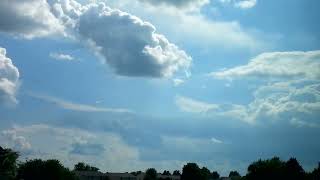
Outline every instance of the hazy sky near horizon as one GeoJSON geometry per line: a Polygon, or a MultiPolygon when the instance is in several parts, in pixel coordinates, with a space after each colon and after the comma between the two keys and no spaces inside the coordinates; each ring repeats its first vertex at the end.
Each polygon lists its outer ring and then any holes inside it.
{"type": "Polygon", "coordinates": [[[320,2],[313,0],[120,0],[0,0],[0,145],[19,151],[22,159],[31,158],[56,158],[71,168],[76,162],[83,161],[98,167],[103,171],[123,171],[144,170],[149,167],[165,170],[181,169],[186,162],[194,162],[226,175],[231,170],[239,170],[243,175],[248,165],[254,160],[278,156],[285,160],[292,156],[296,157],[307,170],[315,167],[320,159],[320,58],[320,26],[318,22],[320,2]]]}

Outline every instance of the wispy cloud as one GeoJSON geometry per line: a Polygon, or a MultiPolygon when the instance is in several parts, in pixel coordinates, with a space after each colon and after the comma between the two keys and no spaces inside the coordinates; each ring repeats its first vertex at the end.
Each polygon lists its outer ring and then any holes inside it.
{"type": "Polygon", "coordinates": [[[175,87],[176,85],[176,87],[181,85],[186,82],[182,79],[176,78],[177,79],[173,79],[173,83],[175,87]]]}
{"type": "Polygon", "coordinates": [[[196,100],[186,97],[180,96],[176,96],[175,101],[176,104],[180,109],[181,110],[185,112],[196,113],[207,113],[210,111],[215,110],[219,108],[219,106],[215,104],[210,104],[196,100]]]}
{"type": "Polygon", "coordinates": [[[257,1],[258,0],[220,0],[221,3],[228,3],[228,4],[232,3],[233,6],[237,8],[245,9],[249,9],[254,7],[255,5],[256,7],[257,1]]]}
{"type": "Polygon", "coordinates": [[[68,54],[56,53],[51,53],[48,55],[52,58],[57,60],[70,61],[74,60],[74,57],[68,54]]]}
{"type": "Polygon", "coordinates": [[[61,108],[69,110],[85,112],[105,112],[124,113],[133,113],[133,111],[129,110],[130,109],[115,108],[110,108],[91,106],[93,105],[82,104],[76,103],[50,96],[46,95],[42,95],[31,93],[29,93],[29,95],[35,98],[51,103],[55,104],[61,108]]]}
{"type": "Polygon", "coordinates": [[[222,144],[224,142],[221,140],[217,139],[213,137],[211,139],[212,142],[218,144],[222,144]]]}
{"type": "Polygon", "coordinates": [[[243,9],[248,9],[253,7],[257,4],[257,0],[241,0],[243,1],[239,1],[235,3],[235,7],[237,7],[243,9]]]}

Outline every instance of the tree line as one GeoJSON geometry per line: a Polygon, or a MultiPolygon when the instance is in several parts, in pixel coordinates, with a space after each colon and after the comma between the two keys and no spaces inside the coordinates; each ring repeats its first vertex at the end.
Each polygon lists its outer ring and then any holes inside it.
{"type": "MultiPolygon", "coordinates": [[[[0,145],[0,180],[41,180],[45,177],[48,180],[79,180],[74,171],[88,171],[99,172],[99,168],[91,166],[83,162],[77,163],[72,170],[63,166],[58,160],[50,159],[52,160],[44,160],[38,159],[28,160],[24,162],[18,162],[19,153],[10,149],[2,148],[0,145]]],[[[296,159],[294,158],[284,161],[277,157],[264,160],[261,159],[250,164],[247,169],[247,174],[242,176],[236,171],[230,171],[229,178],[233,180],[278,180],[286,179],[295,180],[320,180],[320,162],[317,168],[310,172],[306,172],[296,159]]],[[[170,176],[170,175],[180,176],[182,180],[212,180],[219,179],[221,175],[216,171],[211,171],[205,167],[200,167],[195,163],[188,163],[182,167],[182,172],[176,170],[171,174],[170,171],[165,170],[160,174],[170,176]]],[[[163,177],[158,177],[158,172],[153,168],[146,169],[144,180],[163,180],[163,177]]],[[[136,176],[142,173],[142,171],[130,172],[136,176]]],[[[170,180],[169,177],[164,180],[170,180]]]]}

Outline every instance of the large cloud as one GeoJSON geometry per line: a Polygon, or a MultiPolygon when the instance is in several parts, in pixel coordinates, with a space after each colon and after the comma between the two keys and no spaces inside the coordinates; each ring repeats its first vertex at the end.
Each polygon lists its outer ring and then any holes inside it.
{"type": "Polygon", "coordinates": [[[29,38],[44,36],[51,34],[59,33],[63,33],[64,27],[60,23],[58,19],[51,13],[49,5],[46,0],[0,0],[0,31],[24,37],[29,38]]]}
{"type": "Polygon", "coordinates": [[[12,102],[16,103],[17,101],[15,97],[16,91],[18,87],[19,73],[18,69],[13,64],[10,58],[6,57],[6,49],[0,47],[0,103],[5,103],[9,101],[12,102]]]}
{"type": "Polygon", "coordinates": [[[90,41],[97,51],[114,70],[117,74],[127,76],[167,77],[171,76],[181,68],[187,69],[190,65],[191,61],[191,57],[181,50],[175,45],[169,42],[164,35],[156,33],[156,29],[152,24],[143,21],[137,17],[119,10],[109,8],[102,4],[97,5],[95,4],[88,7],[88,8],[80,17],[78,25],[78,32],[82,38],[90,41]]]}
{"type": "Polygon", "coordinates": [[[254,91],[254,100],[247,105],[232,105],[223,109],[223,114],[231,116],[235,118],[244,120],[247,122],[255,122],[258,120],[264,120],[268,119],[275,120],[289,120],[291,124],[296,126],[319,127],[319,123],[318,119],[320,110],[320,83],[319,79],[320,75],[320,51],[310,51],[308,52],[281,52],[265,53],[254,58],[246,65],[240,66],[222,71],[212,73],[213,77],[221,79],[239,79],[245,80],[252,79],[251,83],[260,84],[254,91]]]}

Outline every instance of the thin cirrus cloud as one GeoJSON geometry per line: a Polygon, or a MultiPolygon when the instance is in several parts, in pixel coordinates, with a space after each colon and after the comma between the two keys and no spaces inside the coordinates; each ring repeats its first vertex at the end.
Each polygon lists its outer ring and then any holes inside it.
{"type": "Polygon", "coordinates": [[[172,80],[175,87],[179,86],[185,83],[185,80],[177,78],[176,78],[172,80]]]}
{"type": "Polygon", "coordinates": [[[258,0],[218,0],[222,3],[227,4],[232,4],[234,7],[244,9],[249,9],[254,7],[255,5],[256,7],[257,1],[258,0]]]}
{"type": "Polygon", "coordinates": [[[214,78],[223,79],[231,79],[252,78],[275,79],[275,78],[280,79],[286,78],[287,79],[304,79],[315,80],[319,79],[320,75],[320,70],[319,72],[320,64],[320,51],[310,51],[306,52],[298,51],[291,52],[277,52],[265,53],[261,54],[254,58],[250,60],[248,64],[232,68],[218,72],[210,73],[214,78]]]}
{"type": "Polygon", "coordinates": [[[68,110],[84,112],[103,112],[122,113],[132,113],[134,112],[128,109],[114,108],[110,108],[98,107],[90,105],[76,103],[68,101],[54,97],[45,95],[41,95],[33,93],[29,93],[30,96],[47,102],[52,103],[56,105],[61,108],[68,110]]]}
{"type": "Polygon", "coordinates": [[[49,56],[50,57],[56,60],[66,61],[70,61],[74,60],[74,57],[68,54],[58,53],[50,53],[49,56]]]}
{"type": "Polygon", "coordinates": [[[140,0],[140,1],[149,3],[153,5],[167,5],[179,8],[191,10],[195,10],[198,9],[203,6],[211,2],[209,1],[211,0],[140,0]]]}
{"type": "Polygon", "coordinates": [[[175,101],[176,104],[181,111],[185,112],[196,113],[200,113],[205,114],[210,112],[211,111],[219,109],[219,106],[215,104],[211,104],[196,100],[187,97],[181,96],[176,96],[175,101]]]}
{"type": "Polygon", "coordinates": [[[253,8],[255,5],[256,7],[257,1],[258,0],[243,0],[239,1],[235,3],[235,7],[241,8],[242,9],[246,9],[253,8]]]}
{"type": "Polygon", "coordinates": [[[213,137],[211,139],[212,142],[218,144],[222,144],[223,142],[223,141],[213,137]]]}
{"type": "Polygon", "coordinates": [[[7,57],[6,50],[5,48],[0,47],[0,104],[5,103],[5,104],[9,102],[17,103],[16,94],[19,84],[19,76],[20,76],[18,68],[13,64],[11,59],[7,57]]]}

